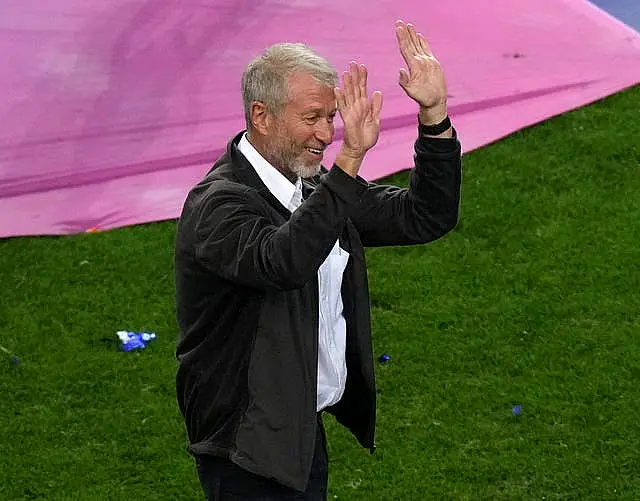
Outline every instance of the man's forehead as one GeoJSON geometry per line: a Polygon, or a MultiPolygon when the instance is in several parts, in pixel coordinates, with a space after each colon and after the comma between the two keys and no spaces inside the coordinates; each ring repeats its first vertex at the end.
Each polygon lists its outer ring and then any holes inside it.
{"type": "Polygon", "coordinates": [[[336,102],[333,87],[328,86],[317,81],[311,74],[305,73],[297,73],[289,77],[289,102],[297,107],[302,107],[310,109],[316,109],[324,111],[328,108],[336,109],[336,102]]]}

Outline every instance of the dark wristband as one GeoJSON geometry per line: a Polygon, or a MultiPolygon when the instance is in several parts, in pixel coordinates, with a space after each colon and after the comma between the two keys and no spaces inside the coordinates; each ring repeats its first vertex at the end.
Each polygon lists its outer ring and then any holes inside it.
{"type": "Polygon", "coordinates": [[[421,135],[437,136],[443,133],[449,129],[452,125],[448,115],[444,120],[437,124],[431,125],[425,125],[419,122],[419,131],[421,135]]]}

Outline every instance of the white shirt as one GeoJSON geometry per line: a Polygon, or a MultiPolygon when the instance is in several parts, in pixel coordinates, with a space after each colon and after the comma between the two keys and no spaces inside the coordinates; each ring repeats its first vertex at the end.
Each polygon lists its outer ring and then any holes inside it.
{"type": "MultiPolygon", "coordinates": [[[[339,246],[337,239],[332,250],[320,267],[318,273],[319,299],[319,319],[318,361],[317,410],[319,411],[338,402],[344,392],[347,374],[345,353],[346,349],[346,323],[343,313],[343,304],[341,295],[342,277],[350,255],[339,246]]],[[[302,202],[302,182],[300,178],[293,184],[264,158],[260,154],[248,141],[245,133],[238,144],[238,148],[251,164],[262,181],[283,206],[294,212],[302,202]]]]}

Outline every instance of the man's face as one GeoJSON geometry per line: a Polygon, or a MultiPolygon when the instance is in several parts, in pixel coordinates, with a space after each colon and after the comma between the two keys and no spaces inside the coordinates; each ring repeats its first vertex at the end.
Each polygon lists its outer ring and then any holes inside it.
{"type": "Polygon", "coordinates": [[[319,173],[324,150],[333,141],[334,129],[333,121],[336,113],[336,103],[333,88],[317,83],[311,75],[304,73],[299,73],[289,77],[289,98],[280,117],[275,117],[269,135],[266,146],[272,161],[282,170],[290,172],[302,178],[311,177],[319,173]]]}

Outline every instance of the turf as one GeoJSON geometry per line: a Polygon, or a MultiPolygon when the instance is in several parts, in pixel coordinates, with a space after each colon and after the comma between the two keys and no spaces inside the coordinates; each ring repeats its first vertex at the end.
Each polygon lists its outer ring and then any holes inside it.
{"type": "MultiPolygon", "coordinates": [[[[461,224],[444,239],[428,246],[368,250],[376,354],[389,353],[391,360],[378,366],[379,402],[378,451],[373,455],[360,448],[345,430],[327,419],[331,463],[330,500],[640,500],[640,343],[640,127],[640,86],[587,107],[568,113],[465,156],[461,224]]],[[[0,241],[0,345],[21,359],[18,365],[0,350],[0,500],[187,500],[202,499],[174,394],[176,326],[173,305],[172,245],[176,222],[164,222],[101,233],[55,238],[19,238],[0,241]],[[145,351],[127,353],[118,350],[116,330],[152,330],[159,335],[145,351]]],[[[406,173],[389,180],[405,186],[406,173]]]]}

